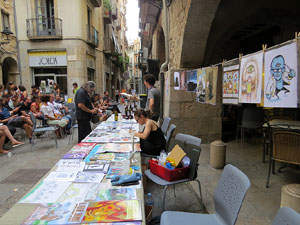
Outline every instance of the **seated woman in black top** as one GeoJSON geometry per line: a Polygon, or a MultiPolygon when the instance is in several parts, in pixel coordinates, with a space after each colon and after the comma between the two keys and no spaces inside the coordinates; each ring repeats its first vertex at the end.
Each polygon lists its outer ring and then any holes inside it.
{"type": "Polygon", "coordinates": [[[153,155],[159,155],[162,150],[165,149],[166,141],[164,136],[161,130],[158,126],[156,122],[148,118],[151,118],[150,111],[145,111],[144,109],[140,109],[136,111],[135,111],[134,115],[135,119],[139,124],[144,125],[145,125],[143,132],[135,132],[134,135],[135,136],[140,138],[140,145],[142,152],[143,153],[153,155]]]}

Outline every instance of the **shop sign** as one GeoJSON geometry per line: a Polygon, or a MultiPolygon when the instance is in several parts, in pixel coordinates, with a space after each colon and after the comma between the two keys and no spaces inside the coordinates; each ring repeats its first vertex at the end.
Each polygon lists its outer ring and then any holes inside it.
{"type": "Polygon", "coordinates": [[[50,52],[30,52],[29,55],[29,63],[30,67],[52,67],[63,66],[67,66],[67,61],[66,52],[58,52],[52,51],[50,52]]]}

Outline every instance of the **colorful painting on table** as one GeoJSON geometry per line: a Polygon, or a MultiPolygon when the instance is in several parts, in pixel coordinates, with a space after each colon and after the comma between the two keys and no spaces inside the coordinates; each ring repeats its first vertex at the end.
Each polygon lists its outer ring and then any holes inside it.
{"type": "Polygon", "coordinates": [[[141,208],[140,204],[138,200],[113,200],[109,201],[91,202],[90,202],[83,218],[82,222],[112,222],[133,221],[141,221],[142,219],[141,212],[141,208]]]}
{"type": "Polygon", "coordinates": [[[206,69],[204,68],[202,69],[198,69],[197,72],[197,80],[196,97],[196,101],[201,103],[205,103],[206,101],[206,69]]]}
{"type": "Polygon", "coordinates": [[[264,107],[277,107],[296,108],[298,103],[297,94],[297,84],[298,80],[297,75],[297,46],[295,41],[293,43],[277,48],[270,49],[265,52],[265,68],[264,91],[264,107]]]}
{"type": "Polygon", "coordinates": [[[25,225],[40,224],[44,225],[59,224],[65,224],[80,223],[84,214],[86,207],[88,203],[84,203],[74,204],[69,202],[67,203],[53,203],[39,204],[31,214],[22,224],[25,225]],[[80,209],[83,208],[83,210],[80,209]]]}
{"type": "Polygon", "coordinates": [[[239,94],[239,103],[260,103],[261,101],[262,84],[263,62],[263,52],[259,52],[254,54],[242,57],[240,71],[239,94]]]}
{"type": "Polygon", "coordinates": [[[180,90],[185,90],[186,91],[187,90],[187,86],[186,83],[187,79],[186,74],[187,76],[186,71],[181,71],[180,74],[180,90]]]}
{"type": "Polygon", "coordinates": [[[214,67],[210,67],[206,68],[205,85],[206,86],[205,91],[205,102],[208,104],[216,105],[217,86],[218,71],[218,67],[216,66],[214,67]]]}
{"type": "Polygon", "coordinates": [[[238,104],[239,92],[239,64],[236,65],[226,66],[223,67],[223,104],[238,104]]]}
{"type": "Polygon", "coordinates": [[[187,91],[194,92],[196,91],[197,87],[197,70],[190,70],[192,71],[187,71],[187,91]]]}
{"type": "Polygon", "coordinates": [[[180,90],[180,72],[174,72],[174,89],[176,90],[180,90]]]}

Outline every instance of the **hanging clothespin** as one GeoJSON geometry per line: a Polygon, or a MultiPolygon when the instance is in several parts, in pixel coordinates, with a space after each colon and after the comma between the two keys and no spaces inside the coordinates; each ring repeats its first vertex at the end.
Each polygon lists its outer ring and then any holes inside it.
{"type": "Polygon", "coordinates": [[[225,59],[223,59],[222,64],[223,67],[224,65],[225,64],[227,60],[225,59]]]}
{"type": "Polygon", "coordinates": [[[243,53],[239,53],[239,59],[240,63],[243,55],[243,53]]]}
{"type": "Polygon", "coordinates": [[[263,44],[262,47],[262,51],[265,52],[267,48],[267,44],[263,44]]]}

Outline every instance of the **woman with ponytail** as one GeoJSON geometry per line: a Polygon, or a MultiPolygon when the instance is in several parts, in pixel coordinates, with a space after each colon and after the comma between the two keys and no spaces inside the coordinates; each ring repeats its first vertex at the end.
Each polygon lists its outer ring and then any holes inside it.
{"type": "MultiPolygon", "coordinates": [[[[150,111],[145,111],[144,109],[140,109],[136,111],[135,110],[134,116],[136,121],[141,125],[145,125],[143,132],[134,132],[134,136],[139,137],[140,139],[140,145],[142,152],[143,153],[153,155],[159,155],[162,150],[165,149],[166,140],[161,130],[158,126],[157,122],[154,121],[150,119],[151,115],[150,111]]],[[[129,131],[132,132],[134,131],[129,131]]]]}

